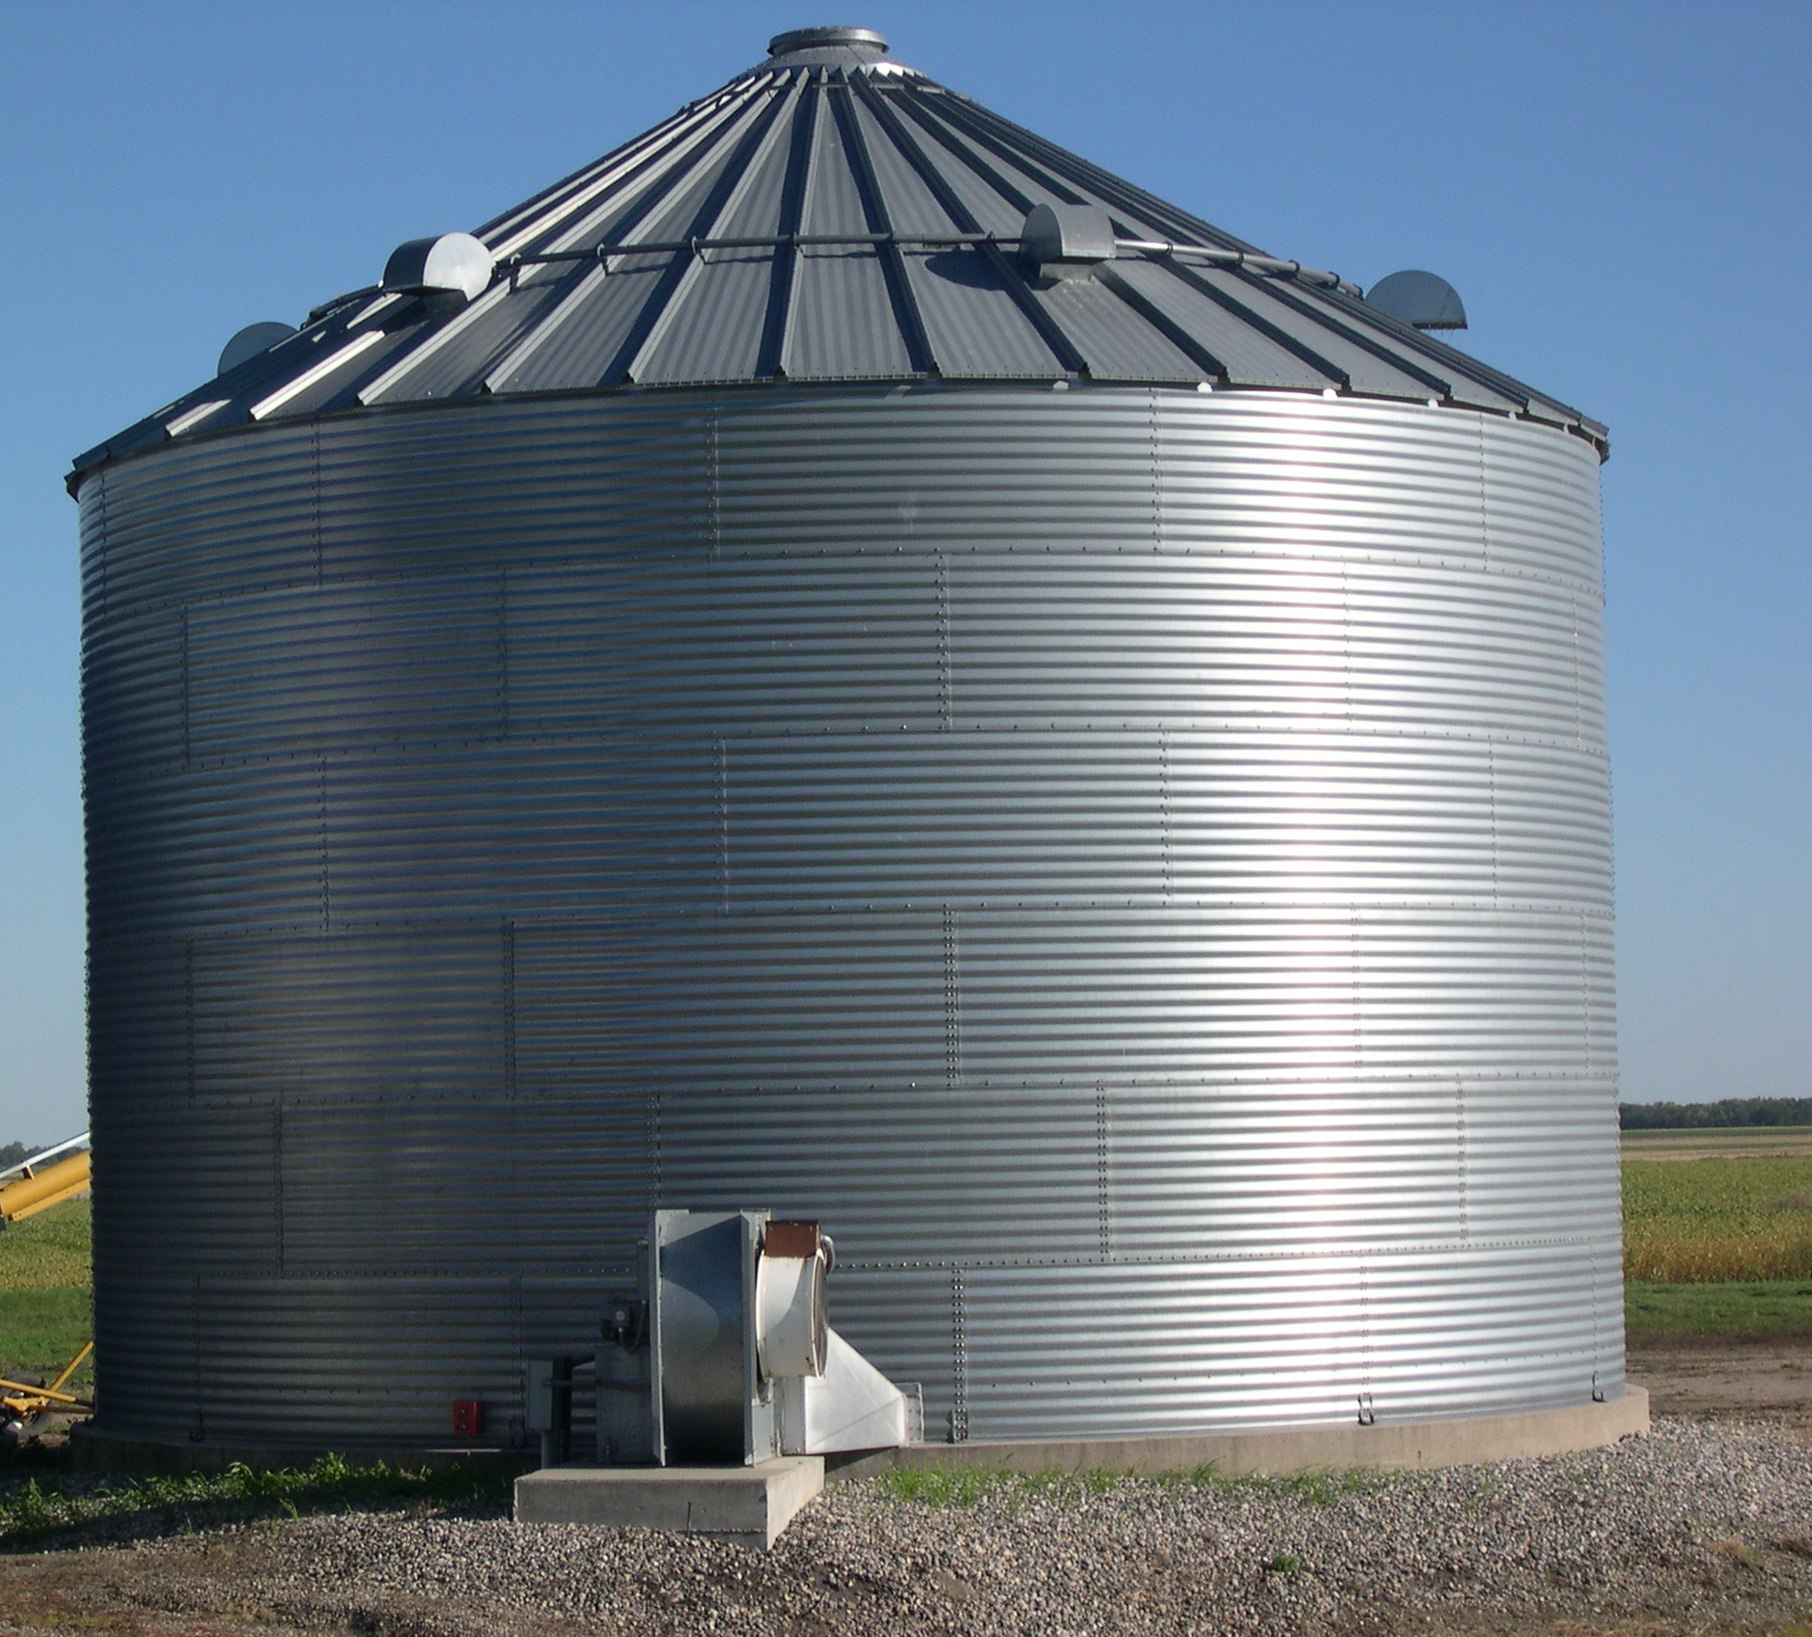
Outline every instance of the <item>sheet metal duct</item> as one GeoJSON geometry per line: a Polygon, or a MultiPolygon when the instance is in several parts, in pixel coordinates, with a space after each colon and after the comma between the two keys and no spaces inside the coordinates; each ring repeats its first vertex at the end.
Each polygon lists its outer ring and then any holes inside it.
{"type": "Polygon", "coordinates": [[[488,1441],[518,1436],[524,1359],[586,1351],[655,1208],[773,1211],[838,1226],[837,1329],[893,1379],[922,1382],[933,1437],[1099,1436],[1542,1408],[1621,1390],[1622,1340],[1597,470],[1604,429],[1357,301],[1208,227],[889,61],[875,39],[812,36],[476,234],[499,271],[469,302],[369,291],[80,460],[97,1302],[104,1429],[174,1442],[445,1443],[448,1402],[484,1400],[488,1441]],[[1201,256],[1119,247],[1086,277],[1042,281],[1016,239],[1038,202],[1103,210],[1124,244],[1187,241],[1201,256]]]}

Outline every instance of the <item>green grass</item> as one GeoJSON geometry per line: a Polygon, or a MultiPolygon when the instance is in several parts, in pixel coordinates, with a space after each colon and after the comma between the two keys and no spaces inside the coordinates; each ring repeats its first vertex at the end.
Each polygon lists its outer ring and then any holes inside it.
{"type": "MultiPolygon", "coordinates": [[[[31,1382],[42,1376],[53,1379],[91,1334],[92,1304],[87,1288],[46,1290],[0,1291],[0,1377],[31,1382]]],[[[86,1380],[90,1370],[86,1364],[79,1376],[86,1380]]]]}
{"type": "Polygon", "coordinates": [[[507,1508],[513,1475],[499,1468],[453,1464],[444,1469],[392,1467],[381,1461],[358,1467],[331,1453],[306,1468],[260,1469],[237,1463],[219,1474],[147,1475],[83,1490],[40,1484],[35,1477],[0,1492],[0,1548],[16,1548],[100,1522],[126,1518],[157,1526],[402,1505],[436,1509],[458,1506],[493,1511],[507,1508]]]}
{"type": "Polygon", "coordinates": [[[880,1475],[879,1482],[883,1492],[899,1502],[918,1503],[935,1509],[972,1508],[984,1497],[1015,1483],[1015,1476],[1004,1469],[969,1467],[930,1466],[889,1468],[880,1475]]]}
{"type": "Polygon", "coordinates": [[[1626,1287],[1626,1324],[1631,1341],[1697,1336],[1716,1338],[1755,1336],[1812,1338],[1812,1280],[1669,1284],[1631,1283],[1626,1287]]]}
{"type": "Polygon", "coordinates": [[[1054,1468],[1021,1473],[1002,1468],[941,1465],[887,1468],[877,1480],[882,1492],[898,1502],[922,1504],[933,1509],[971,1509],[987,1498],[999,1499],[1012,1511],[1029,1499],[1042,1498],[1070,1504],[1129,1483],[1152,1483],[1167,1489],[1194,1488],[1295,1498],[1311,1506],[1329,1507],[1345,1496],[1375,1492],[1394,1481],[1391,1473],[1372,1470],[1314,1470],[1278,1475],[1226,1476],[1211,1462],[1190,1469],[1150,1474],[1134,1474],[1105,1469],[1073,1470],[1054,1468]]]}
{"type": "Polygon", "coordinates": [[[1723,1284],[1812,1279],[1812,1156],[1778,1154],[1675,1160],[1626,1159],[1622,1167],[1625,1229],[1625,1271],[1627,1279],[1644,1284],[1723,1284]]]}
{"type": "MultiPolygon", "coordinates": [[[[0,1231],[0,1376],[16,1380],[52,1379],[92,1334],[92,1305],[90,1289],[90,1206],[87,1200],[68,1201],[0,1231]]],[[[85,1365],[67,1389],[80,1394],[92,1386],[92,1365],[85,1365]]]]}

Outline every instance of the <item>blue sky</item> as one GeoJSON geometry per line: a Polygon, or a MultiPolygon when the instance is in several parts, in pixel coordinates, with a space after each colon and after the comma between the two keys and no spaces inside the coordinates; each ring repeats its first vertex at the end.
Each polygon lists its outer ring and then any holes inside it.
{"type": "Polygon", "coordinates": [[[1368,284],[1400,266],[1433,267],[1460,287],[1474,324],[1461,345],[1611,425],[1614,455],[1604,471],[1624,1096],[1812,1095],[1812,643],[1812,418],[1805,389],[1812,352],[1812,108],[1812,5],[1651,0],[1439,4],[1202,0],[1190,5],[868,3],[857,7],[548,0],[523,10],[467,1],[32,5],[0,0],[0,96],[9,118],[0,182],[1,516],[6,521],[0,812],[0,1139],[54,1139],[85,1124],[76,510],[61,488],[70,457],[208,377],[226,337],[253,319],[297,321],[317,301],[376,279],[396,242],[478,224],[761,59],[772,32],[827,20],[881,28],[899,59],[1257,244],[1368,284]]]}

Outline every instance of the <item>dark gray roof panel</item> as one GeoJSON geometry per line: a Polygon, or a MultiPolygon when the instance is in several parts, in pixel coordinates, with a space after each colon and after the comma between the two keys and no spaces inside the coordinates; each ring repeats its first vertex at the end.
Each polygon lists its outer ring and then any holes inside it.
{"type": "Polygon", "coordinates": [[[1404,357],[1400,367],[1365,347],[1360,340],[1346,333],[1325,309],[1318,315],[1287,298],[1295,292],[1274,288],[1281,281],[1257,279],[1228,269],[1204,268],[1189,271],[1226,298],[1230,310],[1244,314],[1244,322],[1274,334],[1283,346],[1343,387],[1366,395],[1416,399],[1447,396],[1447,382],[1404,357]]]}
{"type": "Polygon", "coordinates": [[[971,247],[909,250],[905,259],[939,374],[949,379],[1051,379],[1062,372],[1054,354],[1011,291],[997,260],[971,247]]]}
{"type": "Polygon", "coordinates": [[[773,250],[739,250],[710,253],[710,279],[694,299],[677,300],[669,310],[675,315],[661,334],[646,345],[634,378],[645,385],[746,381],[758,373],[768,295],[773,283],[773,250]]]}
{"type": "Polygon", "coordinates": [[[917,373],[899,324],[891,320],[893,305],[882,261],[873,249],[815,248],[803,252],[795,277],[796,317],[790,332],[784,367],[788,377],[795,380],[902,379],[917,373]]]}
{"type": "Polygon", "coordinates": [[[1201,366],[1172,341],[1165,330],[1148,322],[1127,322],[1127,302],[1104,282],[1085,278],[1060,281],[1034,297],[1053,323],[1074,339],[1092,380],[1177,382],[1197,379],[1201,366]]]}
{"type": "Polygon", "coordinates": [[[1212,297],[1207,286],[1178,277],[1174,269],[1146,258],[1115,262],[1111,279],[1142,298],[1154,313],[1164,316],[1222,366],[1218,375],[1204,366],[1199,376],[1216,384],[1255,387],[1289,387],[1319,391],[1339,384],[1335,374],[1312,368],[1297,354],[1288,350],[1277,338],[1212,297]]]}
{"type": "Polygon", "coordinates": [[[1282,263],[891,60],[871,30],[794,30],[766,62],[476,231],[496,268],[476,299],[371,290],[328,304],[300,331],[79,458],[73,475],[157,443],[246,424],[465,395],[792,381],[1089,380],[1346,392],[1530,415],[1604,444],[1602,426],[1369,305],[1332,276],[1282,263]],[[1025,213],[1038,202],[1105,212],[1116,240],[1112,258],[1048,284],[1018,250],[1025,213]]]}
{"type": "Polygon", "coordinates": [[[864,142],[893,230],[901,234],[938,236],[961,232],[967,224],[957,220],[894,139],[890,128],[866,99],[852,99],[855,121],[864,142]]]}

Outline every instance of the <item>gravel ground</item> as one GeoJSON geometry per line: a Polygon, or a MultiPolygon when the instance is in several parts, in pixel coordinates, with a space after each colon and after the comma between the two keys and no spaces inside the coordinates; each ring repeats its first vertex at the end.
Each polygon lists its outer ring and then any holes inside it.
{"type": "MultiPolygon", "coordinates": [[[[88,1559],[88,1626],[110,1596],[183,1618],[184,1624],[129,1629],[351,1631],[371,1637],[467,1637],[494,1632],[751,1633],[1384,1633],[1436,1631],[1642,1632],[1785,1631],[1812,1620],[1812,1442],[1802,1430],[1758,1423],[1673,1421],[1603,1452],[1422,1474],[1222,1483],[1123,1480],[1106,1487],[997,1481],[969,1506],[902,1500],[874,1481],[835,1486],[795,1521],[770,1556],[702,1540],[566,1526],[517,1526],[503,1518],[367,1514],[266,1522],[58,1557],[88,1559]]],[[[0,1632],[67,1627],[63,1613],[37,1623],[0,1597],[0,1632]]]]}

